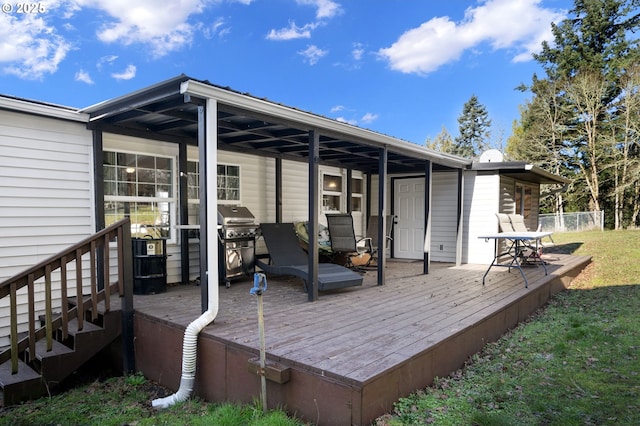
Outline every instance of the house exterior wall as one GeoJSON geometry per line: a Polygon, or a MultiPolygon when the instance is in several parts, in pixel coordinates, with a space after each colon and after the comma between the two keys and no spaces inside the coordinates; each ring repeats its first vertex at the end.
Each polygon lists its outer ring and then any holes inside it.
{"type": "Polygon", "coordinates": [[[476,171],[466,171],[465,175],[464,194],[465,200],[463,210],[465,219],[463,237],[463,244],[462,263],[490,264],[493,259],[495,247],[494,239],[486,241],[477,237],[483,234],[499,232],[496,213],[502,213],[511,214],[516,213],[516,185],[525,185],[531,188],[531,212],[527,220],[527,225],[529,229],[535,230],[537,226],[539,205],[540,189],[539,184],[517,180],[508,176],[500,175],[496,172],[488,172],[480,173],[476,171]]]}
{"type": "Polygon", "coordinates": [[[499,190],[500,178],[497,174],[480,174],[475,171],[465,171],[464,176],[464,195],[463,212],[464,218],[462,263],[490,264],[493,258],[494,248],[493,240],[486,241],[477,237],[483,234],[497,232],[497,219],[495,215],[499,208],[500,200],[500,194],[499,190]]]}
{"type": "Polygon", "coordinates": [[[456,237],[458,202],[458,174],[456,170],[453,172],[436,172],[432,174],[431,234],[430,255],[431,260],[437,262],[455,262],[456,258],[456,237]]]}
{"type": "MultiPolygon", "coordinates": [[[[94,233],[95,225],[93,202],[93,157],[91,132],[87,131],[85,123],[7,110],[0,110],[0,281],[11,277],[57,253],[94,233]]],[[[9,342],[9,306],[7,300],[0,300],[0,346],[9,342]]],[[[26,290],[18,294],[19,331],[24,331],[27,321],[27,301],[26,290]]],[[[36,310],[44,308],[44,295],[43,284],[38,282],[36,286],[36,310]]],[[[51,281],[60,283],[58,277],[54,274],[51,281]]]]}

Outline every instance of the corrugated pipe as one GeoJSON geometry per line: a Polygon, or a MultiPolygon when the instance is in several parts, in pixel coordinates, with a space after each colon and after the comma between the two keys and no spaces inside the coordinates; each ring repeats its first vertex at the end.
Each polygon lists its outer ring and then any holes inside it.
{"type": "MultiPolygon", "coordinates": [[[[158,399],[152,401],[152,408],[165,408],[188,399],[193,391],[195,381],[198,334],[217,317],[219,305],[218,259],[217,220],[217,201],[207,203],[205,224],[209,235],[207,239],[207,263],[208,271],[206,275],[206,284],[208,288],[208,308],[201,316],[189,324],[184,332],[182,371],[179,389],[176,393],[167,397],[158,399]]],[[[207,99],[206,108],[206,128],[211,129],[207,134],[205,143],[206,149],[205,155],[201,155],[201,159],[205,160],[204,164],[214,164],[213,168],[205,173],[206,186],[200,190],[211,189],[215,201],[215,190],[217,183],[216,165],[217,161],[217,134],[215,130],[217,126],[217,103],[211,99],[207,99]]],[[[201,195],[201,199],[207,198],[201,195]]]]}
{"type": "MultiPolygon", "coordinates": [[[[209,289],[209,309],[198,318],[189,324],[185,331],[183,341],[183,351],[182,372],[179,389],[176,393],[166,397],[152,400],[152,408],[165,408],[188,399],[193,391],[195,379],[197,351],[197,342],[198,336],[202,329],[212,322],[217,315],[218,309],[217,296],[214,304],[211,295],[213,291],[210,284],[209,289]]],[[[217,295],[218,286],[216,282],[215,289],[217,295]]]]}

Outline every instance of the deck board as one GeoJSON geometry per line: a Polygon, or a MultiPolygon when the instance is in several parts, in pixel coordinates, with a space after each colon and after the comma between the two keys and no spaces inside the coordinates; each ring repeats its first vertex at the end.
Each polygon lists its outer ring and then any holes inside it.
{"type": "MultiPolygon", "coordinates": [[[[350,395],[351,418],[345,419],[344,424],[359,424],[371,420],[372,411],[387,407],[400,395],[427,384],[434,376],[454,369],[489,339],[494,339],[532,311],[531,305],[547,299],[551,283],[589,263],[587,257],[554,255],[549,264],[547,277],[541,267],[524,269],[530,285],[526,288],[519,272],[502,268],[492,268],[483,287],[481,278],[487,267],[483,265],[435,265],[427,276],[422,274],[422,263],[387,261],[386,284],[378,287],[375,271],[366,272],[362,286],[320,293],[319,301],[309,303],[300,279],[268,276],[268,288],[263,297],[267,358],[294,369],[292,384],[278,385],[279,404],[294,403],[299,387],[318,389],[332,388],[325,404],[350,395]]],[[[255,386],[245,371],[228,371],[233,368],[246,368],[241,359],[258,354],[259,344],[256,297],[248,294],[253,282],[248,279],[233,282],[230,288],[219,287],[219,312],[216,320],[202,331],[201,337],[222,351],[227,375],[241,381],[217,386],[214,394],[236,395],[236,388],[255,386]]],[[[200,287],[179,285],[170,287],[166,293],[135,297],[135,313],[153,322],[182,330],[200,314],[200,287]]],[[[317,399],[312,406],[304,399],[295,410],[301,413],[321,409],[317,399]]]]}

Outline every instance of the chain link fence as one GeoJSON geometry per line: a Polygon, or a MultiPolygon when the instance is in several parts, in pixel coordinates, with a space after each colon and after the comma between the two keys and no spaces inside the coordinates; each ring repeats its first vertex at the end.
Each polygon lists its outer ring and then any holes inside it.
{"type": "Polygon", "coordinates": [[[573,232],[595,230],[604,230],[604,211],[593,211],[591,212],[579,212],[559,214],[539,214],[539,225],[541,231],[564,232],[573,232]]]}

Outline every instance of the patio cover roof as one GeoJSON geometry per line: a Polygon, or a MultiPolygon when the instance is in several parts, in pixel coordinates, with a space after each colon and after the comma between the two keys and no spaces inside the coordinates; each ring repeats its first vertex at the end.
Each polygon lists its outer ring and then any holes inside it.
{"type": "Polygon", "coordinates": [[[519,180],[541,184],[560,184],[565,185],[571,182],[570,180],[558,175],[553,174],[537,166],[525,162],[513,161],[508,162],[477,162],[472,164],[471,169],[481,172],[497,172],[501,175],[505,175],[519,180]]]}
{"type": "Polygon", "coordinates": [[[297,109],[235,91],[184,75],[176,77],[118,98],[107,101],[79,110],[90,115],[89,127],[105,131],[152,139],[197,145],[198,117],[198,107],[204,104],[206,98],[216,99],[218,104],[218,149],[307,162],[309,153],[308,144],[309,132],[315,129],[320,135],[320,163],[373,173],[378,173],[380,148],[388,148],[388,173],[424,173],[426,160],[431,160],[433,169],[464,169],[471,165],[471,160],[435,151],[419,145],[297,109]]]}

